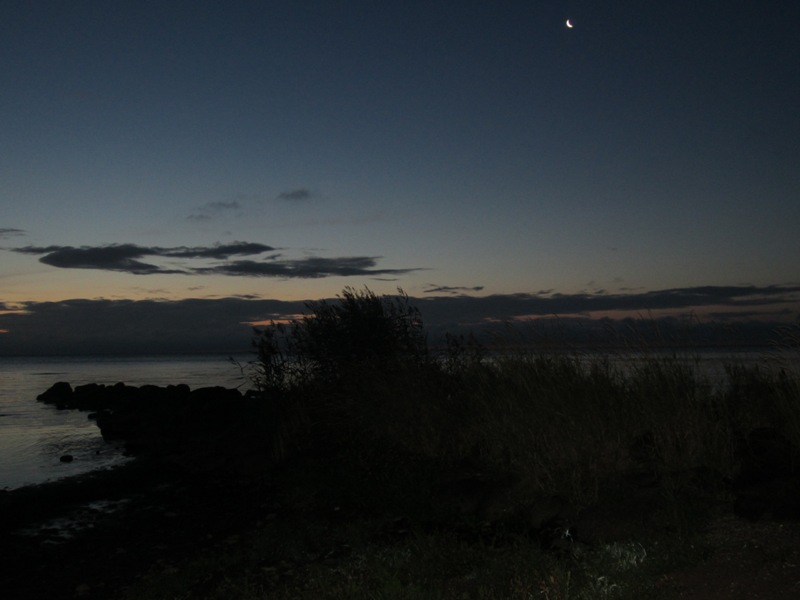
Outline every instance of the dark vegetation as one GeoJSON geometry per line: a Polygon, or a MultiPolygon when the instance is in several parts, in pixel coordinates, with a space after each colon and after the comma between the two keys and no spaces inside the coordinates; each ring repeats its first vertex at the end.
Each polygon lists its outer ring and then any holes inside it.
{"type": "Polygon", "coordinates": [[[311,302],[304,317],[257,330],[254,363],[245,367],[256,390],[244,396],[226,390],[164,393],[171,403],[142,401],[96,406],[100,428],[131,441],[136,452],[181,473],[185,493],[226,496],[220,490],[239,490],[235,504],[214,503],[207,518],[221,522],[237,512],[243,516],[231,543],[202,544],[179,560],[152,565],[129,591],[127,598],[630,598],[675,595],[664,574],[706,559],[714,551],[697,540],[712,523],[729,516],[748,522],[790,522],[800,518],[800,382],[791,351],[750,365],[730,361],[717,377],[701,370],[693,356],[659,352],[651,344],[620,355],[584,355],[567,349],[490,351],[471,337],[449,337],[443,348],[430,348],[419,312],[403,293],[386,297],[347,287],[336,302],[311,302]]]}

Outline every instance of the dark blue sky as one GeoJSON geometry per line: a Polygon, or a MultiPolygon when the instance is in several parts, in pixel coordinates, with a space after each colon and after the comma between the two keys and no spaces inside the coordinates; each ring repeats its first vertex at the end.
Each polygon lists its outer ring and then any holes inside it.
{"type": "MultiPolygon", "coordinates": [[[[601,310],[564,302],[561,312],[593,317],[646,308],[651,292],[713,286],[720,294],[720,305],[658,306],[658,310],[716,312],[785,319],[798,312],[800,225],[800,4],[788,1],[553,2],[521,1],[386,2],[334,1],[280,2],[27,2],[10,0],[0,5],[0,247],[0,303],[8,310],[28,309],[29,323],[43,303],[82,299],[100,302],[240,298],[287,302],[333,296],[347,284],[389,294],[399,286],[418,299],[467,295],[482,301],[490,318],[499,298],[619,297],[601,310]],[[749,287],[766,292],[757,312],[722,293],[749,287]]],[[[0,315],[7,346],[20,315],[0,315]]],[[[517,311],[528,315],[560,308],[548,302],[517,311]]]]}

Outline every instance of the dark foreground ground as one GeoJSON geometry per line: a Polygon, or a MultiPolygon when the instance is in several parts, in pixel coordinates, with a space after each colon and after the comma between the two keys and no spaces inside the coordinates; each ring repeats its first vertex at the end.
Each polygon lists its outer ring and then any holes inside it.
{"type": "MultiPolygon", "coordinates": [[[[236,546],[251,543],[253,532],[269,535],[270,528],[283,522],[296,529],[298,541],[313,548],[310,561],[333,567],[353,550],[337,531],[343,521],[366,520],[375,515],[359,514],[347,507],[323,507],[312,498],[296,498],[287,505],[286,494],[271,477],[235,476],[210,473],[192,474],[165,462],[140,460],[112,471],[91,474],[68,480],[0,493],[0,589],[5,599],[118,598],[128,587],[155,573],[161,577],[180,570],[185,562],[204,555],[221,557],[239,552],[236,546]]],[[[770,519],[752,522],[736,517],[728,507],[722,505],[700,528],[685,548],[692,561],[678,560],[647,585],[647,595],[669,599],[786,599],[800,597],[800,528],[796,522],[770,519]]],[[[160,598],[204,598],[207,591],[218,589],[220,580],[232,574],[229,565],[216,569],[212,560],[208,569],[182,581],[180,593],[167,589],[154,595],[160,598]]],[[[391,517],[373,520],[373,549],[385,537],[388,545],[407,532],[408,522],[391,517]]],[[[285,576],[302,578],[302,566],[278,559],[259,567],[261,575],[268,574],[274,582],[285,576]]],[[[622,506],[618,514],[607,513],[596,520],[595,526],[617,529],[630,536],[641,524],[624,525],[628,509],[622,506]]]]}
{"type": "Polygon", "coordinates": [[[0,492],[0,595],[6,599],[76,598],[113,598],[118,591],[155,565],[166,565],[191,555],[201,548],[221,543],[232,535],[253,529],[258,520],[270,514],[270,486],[267,482],[251,479],[247,481],[186,474],[164,464],[141,462],[108,471],[12,491],[0,492]]]}

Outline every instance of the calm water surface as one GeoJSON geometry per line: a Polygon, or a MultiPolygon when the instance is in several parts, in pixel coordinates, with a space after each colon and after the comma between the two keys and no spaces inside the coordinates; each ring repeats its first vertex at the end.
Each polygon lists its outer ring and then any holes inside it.
{"type": "MultiPolygon", "coordinates": [[[[67,381],[74,386],[88,383],[141,385],[148,384],[162,385],[186,383],[193,389],[213,385],[248,389],[249,383],[238,368],[223,356],[115,357],[50,357],[44,358],[0,357],[0,489],[9,489],[78,474],[115,465],[127,460],[122,454],[120,445],[104,442],[94,422],[88,420],[85,412],[62,410],[36,401],[36,397],[57,381],[67,381]],[[60,456],[70,453],[74,458],[73,463],[60,463],[60,456]]],[[[238,357],[243,365],[250,357],[238,357]]]]}

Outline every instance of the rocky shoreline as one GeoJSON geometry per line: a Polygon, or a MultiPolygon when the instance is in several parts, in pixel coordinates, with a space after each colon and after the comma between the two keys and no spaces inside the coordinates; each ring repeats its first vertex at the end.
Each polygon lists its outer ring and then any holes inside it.
{"type": "Polygon", "coordinates": [[[243,394],[237,389],[216,386],[191,389],[185,384],[162,386],[149,385],[135,386],[118,383],[114,385],[88,384],[73,387],[67,382],[58,382],[37,397],[38,401],[52,405],[59,409],[74,409],[87,412],[89,419],[95,420],[105,441],[124,440],[127,453],[137,455],[162,455],[185,451],[187,447],[199,446],[202,439],[204,446],[211,440],[217,447],[226,435],[232,439],[224,440],[231,443],[238,432],[235,428],[245,426],[252,421],[261,404],[252,392],[243,394]]]}
{"type": "Polygon", "coordinates": [[[0,587],[5,598],[106,598],[159,560],[170,560],[245,528],[262,513],[269,494],[267,444],[253,433],[260,417],[258,399],[234,389],[215,387],[192,389],[185,385],[166,386],[88,385],[73,387],[61,381],[40,395],[37,400],[62,408],[85,411],[95,421],[104,439],[125,441],[125,452],[136,459],[121,466],[46,483],[0,492],[0,587]]]}

